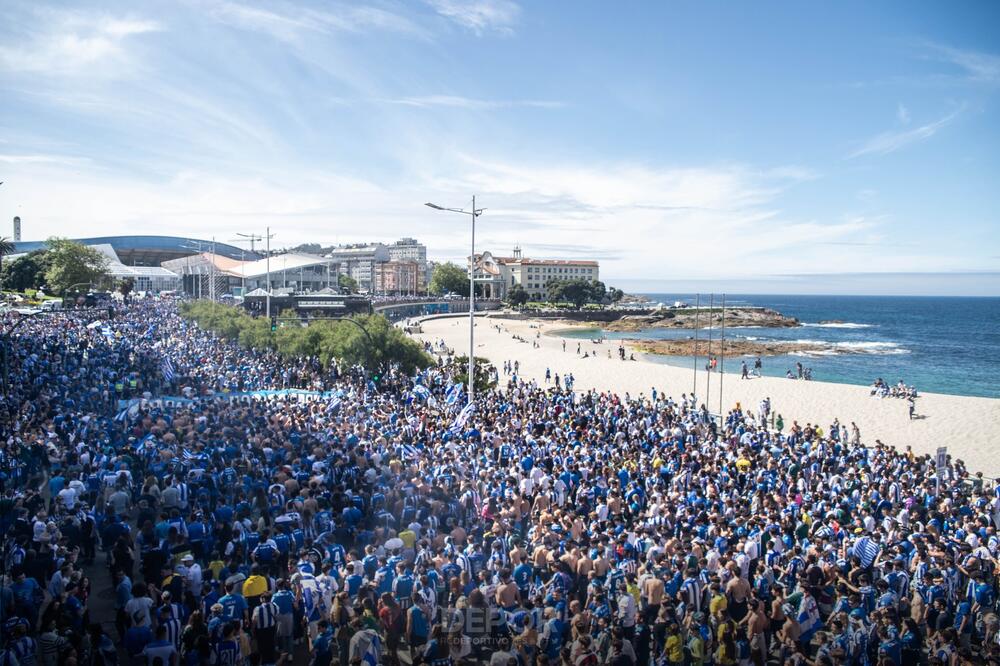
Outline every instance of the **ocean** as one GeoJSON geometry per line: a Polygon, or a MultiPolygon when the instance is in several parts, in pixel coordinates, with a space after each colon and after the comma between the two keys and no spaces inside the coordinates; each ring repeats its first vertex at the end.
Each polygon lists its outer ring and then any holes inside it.
{"type": "MultiPolygon", "coordinates": [[[[892,385],[901,380],[919,391],[1000,398],[1000,298],[761,295],[726,295],[727,306],[764,306],[798,319],[803,326],[783,329],[726,327],[726,338],[790,341],[803,340],[829,342],[834,349],[818,353],[762,357],[764,375],[783,376],[799,362],[812,370],[812,380],[869,385],[879,376],[892,385]]],[[[683,329],[648,329],[638,332],[606,332],[609,339],[628,338],[670,339],[690,337],[694,332],[683,329]]],[[[653,301],[670,305],[677,301],[694,304],[694,294],[641,294],[653,301]]],[[[694,358],[648,355],[653,361],[693,368],[694,358]]],[[[727,371],[739,372],[742,357],[727,357],[724,364],[727,371]]],[[[572,337],[589,338],[601,333],[583,329],[566,333],[572,337]]],[[[702,295],[702,305],[707,305],[707,295],[702,295]]]]}

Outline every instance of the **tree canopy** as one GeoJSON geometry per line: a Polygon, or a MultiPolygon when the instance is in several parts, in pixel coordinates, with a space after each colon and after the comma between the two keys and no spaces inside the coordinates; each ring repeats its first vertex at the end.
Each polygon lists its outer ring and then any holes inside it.
{"type": "Polygon", "coordinates": [[[449,292],[468,297],[469,293],[469,278],[468,271],[451,262],[435,265],[429,287],[431,293],[439,295],[449,292]]]}
{"type": "Polygon", "coordinates": [[[253,318],[238,308],[204,301],[181,304],[182,315],[225,338],[236,341],[245,348],[262,349],[272,348],[286,358],[316,357],[326,366],[333,360],[345,366],[361,365],[371,372],[382,371],[395,364],[408,373],[428,367],[434,360],[416,343],[381,315],[354,316],[351,321],[318,320],[304,325],[298,322],[286,322],[272,334],[269,321],[262,317],[253,318]]]}
{"type": "Polygon", "coordinates": [[[520,284],[516,284],[507,291],[507,300],[508,304],[514,307],[520,307],[526,304],[530,298],[529,292],[520,284]]]}
{"type": "Polygon", "coordinates": [[[351,276],[344,274],[338,274],[338,287],[341,289],[353,294],[358,292],[359,287],[357,281],[351,276]]]}
{"type": "Polygon", "coordinates": [[[96,249],[65,238],[50,238],[46,244],[46,260],[48,264],[45,274],[45,283],[50,292],[60,294],[76,286],[83,287],[105,281],[109,276],[107,270],[107,259],[96,249]]]}
{"type": "Polygon", "coordinates": [[[599,303],[603,301],[607,293],[604,283],[596,280],[590,281],[578,278],[567,280],[550,280],[546,285],[550,301],[556,302],[561,301],[568,301],[581,308],[585,303],[599,303]]]}
{"type": "MultiPolygon", "coordinates": [[[[482,393],[495,388],[497,382],[494,380],[493,367],[486,358],[480,357],[474,357],[475,392],[482,393]]],[[[467,388],[468,384],[468,355],[464,355],[453,358],[451,366],[455,373],[454,378],[456,382],[462,382],[467,388]]]]}
{"type": "Polygon", "coordinates": [[[22,292],[29,289],[39,289],[45,282],[45,274],[49,266],[48,255],[44,249],[35,250],[12,261],[4,263],[2,269],[2,284],[5,289],[22,292]]]}

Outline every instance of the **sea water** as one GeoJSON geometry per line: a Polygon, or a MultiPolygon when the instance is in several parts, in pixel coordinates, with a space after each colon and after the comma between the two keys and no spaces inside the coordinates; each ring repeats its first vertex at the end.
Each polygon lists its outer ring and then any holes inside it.
{"type": "MultiPolygon", "coordinates": [[[[822,342],[831,347],[828,351],[762,357],[763,375],[784,377],[788,371],[796,372],[796,362],[811,370],[813,380],[866,385],[880,377],[892,385],[900,380],[922,391],[1000,398],[1000,298],[831,296],[727,295],[726,306],[763,306],[800,320],[802,326],[790,328],[726,327],[726,339],[822,342]]],[[[648,329],[636,332],[605,332],[608,338],[684,339],[695,335],[691,329],[648,329]]],[[[669,307],[677,301],[694,304],[694,294],[642,294],[669,307]]],[[[673,357],[650,354],[649,360],[685,367],[694,367],[694,357],[673,357]]],[[[739,373],[743,359],[752,370],[753,357],[726,356],[725,370],[739,373]]],[[[565,333],[570,337],[587,338],[602,335],[600,331],[580,329],[565,333]]],[[[707,329],[698,330],[699,339],[707,337],[707,329]]],[[[700,304],[708,305],[707,297],[703,295],[700,304]]],[[[720,331],[716,327],[712,338],[718,338],[720,331]]],[[[722,305],[717,294],[716,307],[722,305]]]]}

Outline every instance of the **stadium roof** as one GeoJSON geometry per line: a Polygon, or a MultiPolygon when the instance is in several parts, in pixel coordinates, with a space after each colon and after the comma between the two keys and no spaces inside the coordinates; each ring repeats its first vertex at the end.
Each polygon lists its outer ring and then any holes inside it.
{"type": "MultiPolygon", "coordinates": [[[[195,254],[212,248],[213,242],[183,237],[143,235],[78,238],[71,239],[89,246],[102,245],[111,245],[121,262],[127,265],[146,266],[158,266],[165,261],[195,254]]],[[[236,260],[244,259],[249,260],[257,259],[260,254],[224,243],[216,242],[214,247],[217,254],[236,260]]],[[[15,243],[15,253],[23,253],[45,248],[45,241],[23,241],[15,243]]]]}
{"type": "MultiPolygon", "coordinates": [[[[287,253],[278,255],[273,255],[270,260],[270,271],[272,275],[284,271],[289,271],[304,267],[321,265],[326,266],[337,263],[336,261],[322,256],[299,253],[287,253]]],[[[266,275],[268,262],[265,258],[254,261],[249,261],[243,264],[227,268],[227,271],[235,275],[249,279],[262,277],[266,275]]]]}

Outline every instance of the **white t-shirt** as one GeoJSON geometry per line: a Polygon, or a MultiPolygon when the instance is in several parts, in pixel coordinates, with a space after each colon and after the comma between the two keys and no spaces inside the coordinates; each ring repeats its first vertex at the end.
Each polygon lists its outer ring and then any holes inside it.
{"type": "Polygon", "coordinates": [[[59,501],[66,509],[70,509],[75,504],[77,493],[73,488],[68,487],[62,489],[58,494],[59,501]]]}
{"type": "Polygon", "coordinates": [[[132,622],[134,626],[151,626],[150,610],[154,604],[153,600],[148,597],[131,598],[127,603],[124,610],[132,622]]]}

